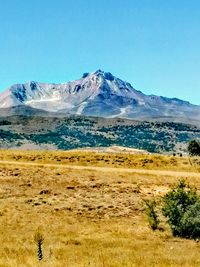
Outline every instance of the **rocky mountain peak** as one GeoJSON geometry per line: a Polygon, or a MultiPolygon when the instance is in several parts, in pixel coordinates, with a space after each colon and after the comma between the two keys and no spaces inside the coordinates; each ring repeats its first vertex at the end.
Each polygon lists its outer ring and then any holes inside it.
{"type": "Polygon", "coordinates": [[[99,77],[101,77],[109,81],[111,81],[115,80],[115,78],[110,72],[106,72],[99,69],[100,70],[95,71],[94,74],[95,75],[99,77]]]}
{"type": "Polygon", "coordinates": [[[109,117],[119,117],[132,119],[163,118],[178,118],[181,120],[186,117],[191,119],[200,120],[200,106],[193,105],[188,102],[177,99],[157,96],[152,95],[148,96],[133,88],[131,84],[116,77],[112,73],[103,71],[100,69],[92,73],[84,73],[80,79],[62,84],[46,83],[41,83],[33,81],[30,81],[24,84],[17,84],[12,86],[2,93],[0,95],[0,108],[7,108],[19,106],[25,106],[53,112],[69,114],[74,114],[90,116],[109,117]]]}

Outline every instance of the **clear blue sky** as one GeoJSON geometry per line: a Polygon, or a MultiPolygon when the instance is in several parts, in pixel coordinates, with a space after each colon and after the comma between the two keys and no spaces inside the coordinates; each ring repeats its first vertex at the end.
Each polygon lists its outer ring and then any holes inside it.
{"type": "Polygon", "coordinates": [[[200,0],[68,0],[0,0],[0,91],[13,84],[33,80],[45,82],[63,82],[79,78],[83,72],[89,72],[99,69],[112,72],[116,76],[132,83],[135,88],[149,94],[155,94],[185,99],[200,105],[200,0]]]}

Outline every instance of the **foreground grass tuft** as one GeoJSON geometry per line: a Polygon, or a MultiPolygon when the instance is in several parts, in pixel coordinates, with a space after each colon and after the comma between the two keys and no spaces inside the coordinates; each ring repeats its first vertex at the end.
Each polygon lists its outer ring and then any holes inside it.
{"type": "Polygon", "coordinates": [[[34,240],[37,245],[38,250],[37,251],[37,256],[39,261],[41,261],[43,258],[43,252],[42,247],[44,239],[44,238],[41,232],[39,230],[35,233],[34,240]]]}

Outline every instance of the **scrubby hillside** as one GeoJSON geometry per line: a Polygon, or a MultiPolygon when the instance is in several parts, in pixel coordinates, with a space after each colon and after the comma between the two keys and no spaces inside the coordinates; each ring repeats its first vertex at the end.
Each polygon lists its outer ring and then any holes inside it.
{"type": "Polygon", "coordinates": [[[188,141],[192,139],[200,138],[200,128],[192,125],[169,122],[143,122],[120,119],[109,119],[74,116],[56,118],[52,117],[18,116],[13,116],[9,117],[0,117],[0,148],[7,148],[46,149],[60,149],[65,150],[88,147],[106,147],[116,145],[146,150],[150,152],[182,152],[186,151],[188,141]]]}

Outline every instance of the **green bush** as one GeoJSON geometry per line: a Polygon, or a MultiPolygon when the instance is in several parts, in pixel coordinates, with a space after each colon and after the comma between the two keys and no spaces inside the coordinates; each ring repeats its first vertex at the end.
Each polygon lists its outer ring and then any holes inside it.
{"type": "Polygon", "coordinates": [[[154,200],[149,200],[145,201],[146,206],[145,211],[146,209],[146,214],[148,218],[149,224],[152,230],[154,230],[158,229],[158,228],[160,221],[158,217],[158,215],[156,209],[156,201],[154,200]]]}
{"type": "MultiPolygon", "coordinates": [[[[167,219],[171,229],[174,236],[186,237],[187,238],[194,238],[194,233],[199,233],[199,224],[197,223],[198,219],[195,216],[194,210],[194,206],[200,205],[200,200],[195,188],[193,188],[186,184],[185,181],[180,181],[176,187],[175,187],[164,196],[163,201],[163,208],[162,210],[164,215],[167,219]],[[191,232],[190,227],[191,223],[193,226],[195,232],[191,232]],[[189,216],[193,214],[192,220],[190,225],[189,221],[189,216]]],[[[200,207],[199,210],[200,212],[200,207]]]]}
{"type": "Polygon", "coordinates": [[[195,239],[200,238],[200,203],[198,202],[197,202],[188,209],[184,214],[181,220],[182,229],[182,235],[187,238],[191,238],[195,239]]]}

